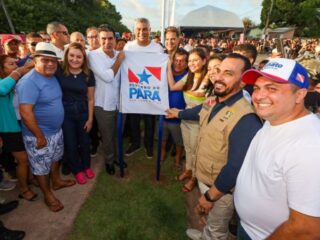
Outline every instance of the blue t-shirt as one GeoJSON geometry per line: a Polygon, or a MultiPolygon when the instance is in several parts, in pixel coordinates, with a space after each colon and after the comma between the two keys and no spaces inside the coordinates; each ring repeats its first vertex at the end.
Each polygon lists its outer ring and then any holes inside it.
{"type": "MultiPolygon", "coordinates": [[[[58,132],[61,128],[62,123],[64,118],[64,111],[62,103],[62,92],[59,84],[55,76],[48,78],[40,74],[33,69],[22,78],[18,83],[16,87],[18,95],[19,104],[32,104],[35,117],[39,127],[45,136],[50,136],[58,132]]],[[[22,123],[22,131],[24,135],[34,136],[33,133],[22,123]]]]}
{"type": "MultiPolygon", "coordinates": [[[[170,108],[185,109],[186,105],[183,94],[183,91],[173,91],[169,90],[169,104],[170,108]]],[[[174,75],[173,77],[175,81],[176,82],[180,81],[182,78],[188,74],[188,70],[186,70],[186,71],[179,75],[174,75]]],[[[180,123],[180,119],[165,119],[166,122],[174,123],[178,124],[180,123]]]]}

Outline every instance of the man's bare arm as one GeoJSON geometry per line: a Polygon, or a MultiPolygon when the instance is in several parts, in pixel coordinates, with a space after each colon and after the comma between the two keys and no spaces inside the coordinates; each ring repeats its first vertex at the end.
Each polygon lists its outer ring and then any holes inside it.
{"type": "Polygon", "coordinates": [[[316,240],[320,239],[320,217],[314,217],[307,215],[301,213],[292,209],[290,209],[289,219],[279,226],[266,240],[285,240],[289,239],[310,240],[316,240]]]}

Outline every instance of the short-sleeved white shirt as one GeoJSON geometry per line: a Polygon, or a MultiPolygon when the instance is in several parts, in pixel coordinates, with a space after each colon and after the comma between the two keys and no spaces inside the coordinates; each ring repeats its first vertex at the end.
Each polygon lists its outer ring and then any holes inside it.
{"type": "Polygon", "coordinates": [[[320,121],[313,113],[306,116],[277,126],[273,126],[267,121],[252,141],[237,179],[234,196],[236,208],[241,220],[241,224],[245,230],[252,239],[264,239],[270,235],[280,225],[289,218],[289,208],[309,216],[320,217],[320,158],[319,154],[320,142],[320,121]]]}

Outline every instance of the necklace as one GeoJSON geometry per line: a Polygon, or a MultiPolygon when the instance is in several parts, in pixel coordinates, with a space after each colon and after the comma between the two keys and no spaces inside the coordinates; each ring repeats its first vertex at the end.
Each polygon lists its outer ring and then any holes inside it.
{"type": "Polygon", "coordinates": [[[70,71],[70,72],[73,76],[74,78],[78,78],[77,77],[82,71],[81,69],[80,71],[75,73],[70,71]]]}

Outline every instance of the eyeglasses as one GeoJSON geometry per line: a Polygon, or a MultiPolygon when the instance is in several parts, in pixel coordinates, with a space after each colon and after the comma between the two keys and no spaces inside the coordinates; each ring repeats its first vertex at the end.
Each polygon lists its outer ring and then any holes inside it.
{"type": "Polygon", "coordinates": [[[87,36],[88,39],[96,39],[97,37],[97,35],[92,35],[94,36],[87,36]]]}
{"type": "Polygon", "coordinates": [[[56,31],[57,33],[61,33],[66,36],[68,36],[70,34],[66,31],[56,31]]]}
{"type": "Polygon", "coordinates": [[[39,43],[37,42],[31,42],[27,44],[31,45],[33,47],[37,47],[35,46],[39,43]]]}
{"type": "Polygon", "coordinates": [[[44,58],[40,58],[40,61],[44,64],[53,63],[51,64],[56,64],[58,62],[57,59],[52,58],[54,59],[44,58]]]}

